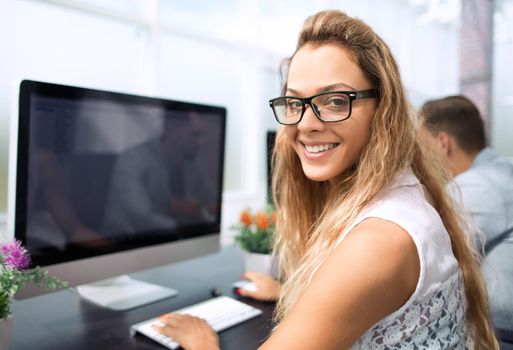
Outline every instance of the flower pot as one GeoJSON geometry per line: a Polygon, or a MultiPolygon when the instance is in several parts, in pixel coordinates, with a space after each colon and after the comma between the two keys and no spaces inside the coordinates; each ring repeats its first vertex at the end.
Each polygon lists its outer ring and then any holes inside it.
{"type": "Polygon", "coordinates": [[[268,254],[260,254],[258,253],[244,252],[245,271],[259,272],[271,275],[272,269],[272,255],[268,254]]]}
{"type": "Polygon", "coordinates": [[[0,350],[7,350],[9,345],[10,338],[12,327],[13,319],[12,315],[10,315],[5,318],[0,319],[0,350]]]}

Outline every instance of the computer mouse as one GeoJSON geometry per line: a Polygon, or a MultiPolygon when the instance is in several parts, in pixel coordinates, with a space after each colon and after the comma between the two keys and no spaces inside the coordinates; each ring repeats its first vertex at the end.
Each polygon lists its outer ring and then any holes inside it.
{"type": "Polygon", "coordinates": [[[252,282],[248,280],[240,280],[242,281],[238,281],[232,284],[233,293],[239,295],[240,295],[239,289],[244,289],[248,291],[256,291],[257,289],[256,285],[252,282]]]}

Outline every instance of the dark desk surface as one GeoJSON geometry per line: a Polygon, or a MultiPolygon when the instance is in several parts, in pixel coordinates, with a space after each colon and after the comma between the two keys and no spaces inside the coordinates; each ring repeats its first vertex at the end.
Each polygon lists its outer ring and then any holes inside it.
{"type": "MultiPolygon", "coordinates": [[[[160,349],[165,348],[141,335],[133,337],[128,334],[130,325],[210,298],[210,289],[214,287],[226,295],[232,295],[230,287],[239,277],[243,271],[243,260],[240,251],[234,248],[224,248],[221,252],[196,259],[145,271],[131,275],[139,279],[174,288],[179,291],[179,296],[131,310],[122,312],[108,310],[82,300],[74,293],[67,291],[53,293],[13,303],[14,324],[10,350],[29,350],[33,349],[44,350],[69,350],[160,349]]],[[[247,350],[256,349],[268,335],[271,329],[271,321],[273,305],[249,300],[244,301],[264,311],[263,315],[220,333],[222,350],[247,350]]],[[[497,331],[504,342],[500,344],[502,349],[513,349],[513,335],[511,330],[503,329],[497,331]]]]}
{"type": "MultiPolygon", "coordinates": [[[[80,350],[149,349],[163,349],[165,348],[141,335],[133,337],[129,335],[129,325],[211,298],[210,289],[214,287],[226,295],[231,295],[231,283],[236,282],[243,271],[243,260],[240,251],[234,248],[224,248],[218,253],[191,260],[149,270],[131,275],[138,279],[178,289],[179,296],[127,311],[112,311],[81,300],[74,292],[62,291],[20,301],[14,301],[12,307],[14,318],[13,332],[9,349],[14,350],[48,349],[53,350],[67,349],[80,350]]],[[[249,300],[244,301],[264,311],[263,315],[220,333],[222,350],[256,349],[270,332],[273,305],[249,300]]]]}

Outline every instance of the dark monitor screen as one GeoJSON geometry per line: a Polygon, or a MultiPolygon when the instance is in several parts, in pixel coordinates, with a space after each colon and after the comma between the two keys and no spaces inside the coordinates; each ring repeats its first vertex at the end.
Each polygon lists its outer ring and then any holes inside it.
{"type": "Polygon", "coordinates": [[[225,108],[31,81],[23,81],[20,88],[17,151],[17,165],[14,228],[16,238],[21,240],[30,252],[34,265],[47,265],[213,234],[218,234],[220,230],[226,112],[225,108]]]}

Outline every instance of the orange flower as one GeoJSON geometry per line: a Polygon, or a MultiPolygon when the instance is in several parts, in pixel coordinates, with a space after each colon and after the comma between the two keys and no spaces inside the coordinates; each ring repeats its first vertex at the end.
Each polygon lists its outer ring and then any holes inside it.
{"type": "Polygon", "coordinates": [[[248,210],[244,210],[240,215],[240,222],[245,226],[250,226],[252,222],[252,218],[250,213],[248,210]]]}
{"type": "Polygon", "coordinates": [[[269,218],[266,212],[258,212],[255,217],[255,222],[258,229],[264,230],[269,228],[269,218]]]}

